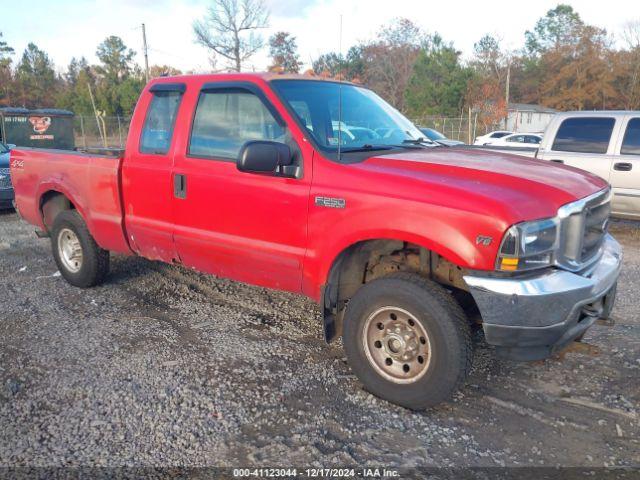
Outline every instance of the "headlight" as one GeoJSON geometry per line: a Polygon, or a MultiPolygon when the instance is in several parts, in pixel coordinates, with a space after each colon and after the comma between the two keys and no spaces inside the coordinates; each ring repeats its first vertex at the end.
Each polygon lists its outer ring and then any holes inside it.
{"type": "Polygon", "coordinates": [[[503,271],[517,271],[528,270],[550,266],[554,260],[554,254],[558,247],[559,227],[557,219],[545,219],[537,221],[520,223],[509,228],[502,241],[497,261],[497,269],[503,271]]]}

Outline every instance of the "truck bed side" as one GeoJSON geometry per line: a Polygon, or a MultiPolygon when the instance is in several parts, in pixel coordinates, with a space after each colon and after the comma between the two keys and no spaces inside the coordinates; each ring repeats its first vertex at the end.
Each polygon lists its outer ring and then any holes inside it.
{"type": "Polygon", "coordinates": [[[120,191],[121,183],[120,176],[122,157],[88,154],[72,151],[21,148],[11,151],[11,176],[15,191],[15,201],[20,214],[26,220],[44,231],[48,230],[42,215],[42,203],[58,193],[63,194],[81,215],[98,245],[107,250],[124,253],[131,253],[124,230],[123,213],[120,191]]]}

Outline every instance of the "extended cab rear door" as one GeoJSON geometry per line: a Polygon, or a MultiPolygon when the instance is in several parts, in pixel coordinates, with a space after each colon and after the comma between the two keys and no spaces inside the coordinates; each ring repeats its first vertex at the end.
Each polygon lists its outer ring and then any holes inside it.
{"type": "Polygon", "coordinates": [[[310,189],[311,153],[303,154],[278,111],[259,86],[251,82],[225,82],[204,83],[198,91],[188,93],[188,103],[195,107],[189,127],[181,137],[182,144],[177,148],[173,172],[174,190],[173,200],[175,224],[174,237],[178,255],[184,264],[206,272],[254,284],[297,292],[301,290],[303,260],[305,255],[307,239],[308,198],[310,189]],[[235,165],[241,145],[250,140],[270,140],[289,144],[303,169],[299,179],[240,172],[235,165]]]}
{"type": "Polygon", "coordinates": [[[545,145],[538,153],[538,158],[562,163],[591,172],[609,181],[611,168],[613,162],[614,144],[612,140],[620,127],[614,116],[594,113],[588,116],[579,115],[562,119],[556,130],[545,133],[545,137],[550,134],[553,138],[545,138],[545,145]]]}
{"type": "MultiPolygon", "coordinates": [[[[147,258],[171,262],[177,257],[173,239],[174,221],[173,217],[172,172],[173,162],[172,147],[176,121],[185,91],[185,83],[159,83],[152,86],[148,92],[143,93],[139,107],[144,112],[144,120],[141,119],[141,136],[129,138],[122,169],[122,177],[123,205],[125,213],[125,224],[129,243],[135,252],[147,258]]],[[[132,124],[132,132],[137,127],[132,124]]]]}

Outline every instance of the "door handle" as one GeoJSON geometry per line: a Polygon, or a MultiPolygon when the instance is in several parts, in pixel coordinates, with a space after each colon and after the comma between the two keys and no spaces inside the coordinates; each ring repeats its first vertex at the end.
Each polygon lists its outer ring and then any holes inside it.
{"type": "Polygon", "coordinates": [[[554,159],[550,160],[551,162],[564,164],[564,161],[559,159],[554,159]]]}
{"type": "Polygon", "coordinates": [[[631,163],[621,162],[619,163],[615,163],[614,166],[614,170],[621,171],[631,171],[632,169],[632,165],[631,163]]]}
{"type": "Polygon", "coordinates": [[[186,199],[186,176],[183,174],[174,174],[173,182],[174,190],[174,197],[181,199],[186,199]]]}

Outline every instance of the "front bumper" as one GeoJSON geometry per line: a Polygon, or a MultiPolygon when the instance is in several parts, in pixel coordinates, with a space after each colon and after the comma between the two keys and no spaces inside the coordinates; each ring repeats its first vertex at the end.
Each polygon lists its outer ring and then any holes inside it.
{"type": "Polygon", "coordinates": [[[622,250],[619,244],[611,235],[606,235],[601,258],[585,272],[573,273],[562,270],[551,270],[535,276],[515,278],[502,278],[475,276],[471,275],[464,278],[474,298],[482,316],[486,342],[496,346],[498,354],[511,359],[528,361],[546,358],[580,336],[599,318],[608,319],[615,299],[616,284],[620,271],[622,259],[622,250]]]}
{"type": "Polygon", "coordinates": [[[14,193],[13,189],[0,189],[0,208],[4,209],[7,208],[13,208],[14,193]]]}

